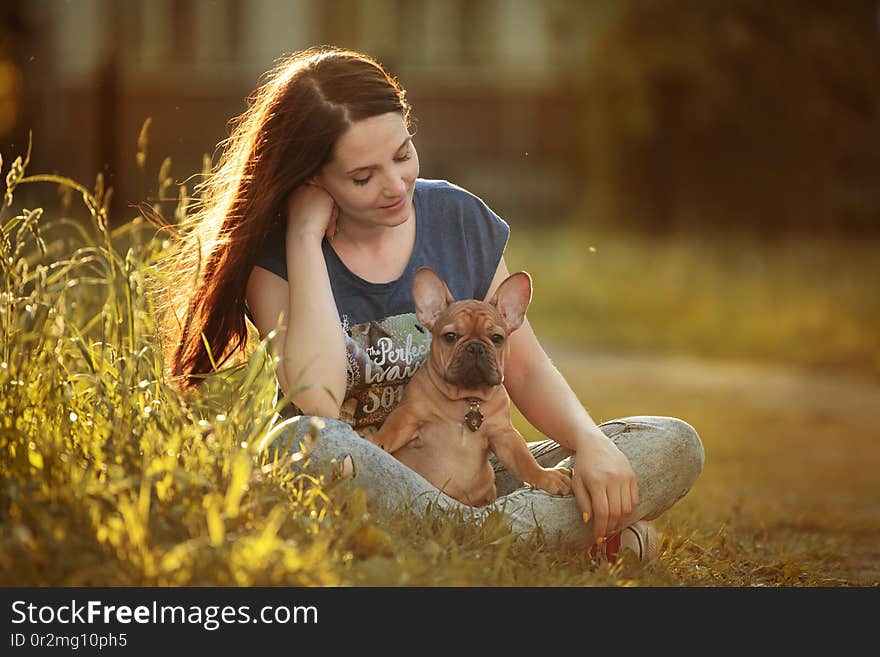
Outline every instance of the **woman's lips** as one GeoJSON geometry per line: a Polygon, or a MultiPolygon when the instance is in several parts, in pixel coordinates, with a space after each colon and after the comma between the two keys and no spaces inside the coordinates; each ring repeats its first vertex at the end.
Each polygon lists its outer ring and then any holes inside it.
{"type": "Polygon", "coordinates": [[[403,208],[406,200],[406,195],[393,204],[384,206],[380,206],[380,209],[386,211],[395,211],[403,208]]]}

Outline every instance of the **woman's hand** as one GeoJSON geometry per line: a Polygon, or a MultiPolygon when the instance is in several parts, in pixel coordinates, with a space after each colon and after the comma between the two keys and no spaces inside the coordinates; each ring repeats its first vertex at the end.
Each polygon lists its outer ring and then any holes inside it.
{"type": "MultiPolygon", "coordinates": [[[[521,327],[510,336],[508,358],[505,369],[505,386],[513,402],[531,424],[543,434],[575,452],[572,470],[572,488],[577,502],[586,522],[593,521],[594,538],[604,538],[620,529],[638,505],[639,497],[636,477],[628,459],[597,426],[561,374],[540,345],[526,317],[521,327]]],[[[510,274],[502,257],[486,298],[490,300],[500,285],[510,274]]]]}
{"type": "Polygon", "coordinates": [[[603,434],[588,436],[578,441],[573,466],[572,487],[579,506],[583,512],[585,521],[592,519],[595,540],[602,539],[624,528],[624,522],[638,505],[639,497],[636,476],[626,456],[603,434]]]}
{"type": "Polygon", "coordinates": [[[319,242],[326,236],[331,239],[336,231],[336,223],[338,215],[338,207],[329,193],[322,187],[314,182],[308,182],[295,189],[288,198],[287,207],[287,235],[293,235],[298,239],[315,239],[319,242]]]}

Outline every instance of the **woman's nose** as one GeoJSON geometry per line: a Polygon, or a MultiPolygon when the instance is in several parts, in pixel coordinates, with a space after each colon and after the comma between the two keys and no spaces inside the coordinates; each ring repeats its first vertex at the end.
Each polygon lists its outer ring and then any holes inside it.
{"type": "Polygon", "coordinates": [[[405,181],[399,172],[393,172],[384,178],[383,193],[390,197],[402,195],[406,189],[405,181]]]}

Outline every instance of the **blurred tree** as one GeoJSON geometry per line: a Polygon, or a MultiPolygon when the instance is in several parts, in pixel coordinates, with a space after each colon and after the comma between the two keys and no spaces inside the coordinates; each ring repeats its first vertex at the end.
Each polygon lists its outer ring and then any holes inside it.
{"type": "Polygon", "coordinates": [[[28,38],[28,27],[23,19],[20,7],[13,3],[0,6],[0,156],[4,161],[11,162],[18,154],[23,156],[27,146],[27,134],[20,125],[25,102],[21,60],[20,55],[22,42],[28,38]]]}
{"type": "Polygon", "coordinates": [[[801,231],[880,232],[880,40],[877,1],[826,2],[818,0],[632,0],[596,35],[582,81],[586,112],[584,128],[588,174],[587,215],[592,220],[655,230],[686,229],[726,230],[740,228],[768,235],[801,231]]]}

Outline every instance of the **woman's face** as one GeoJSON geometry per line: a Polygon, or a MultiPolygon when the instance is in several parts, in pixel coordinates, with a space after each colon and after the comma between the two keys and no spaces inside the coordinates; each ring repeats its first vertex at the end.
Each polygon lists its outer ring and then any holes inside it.
{"type": "Polygon", "coordinates": [[[332,160],[322,168],[316,179],[331,194],[339,208],[340,227],[343,231],[346,220],[366,226],[374,225],[395,226],[402,224],[412,216],[412,196],[419,169],[418,157],[402,115],[395,111],[354,122],[337,140],[332,160]]]}

